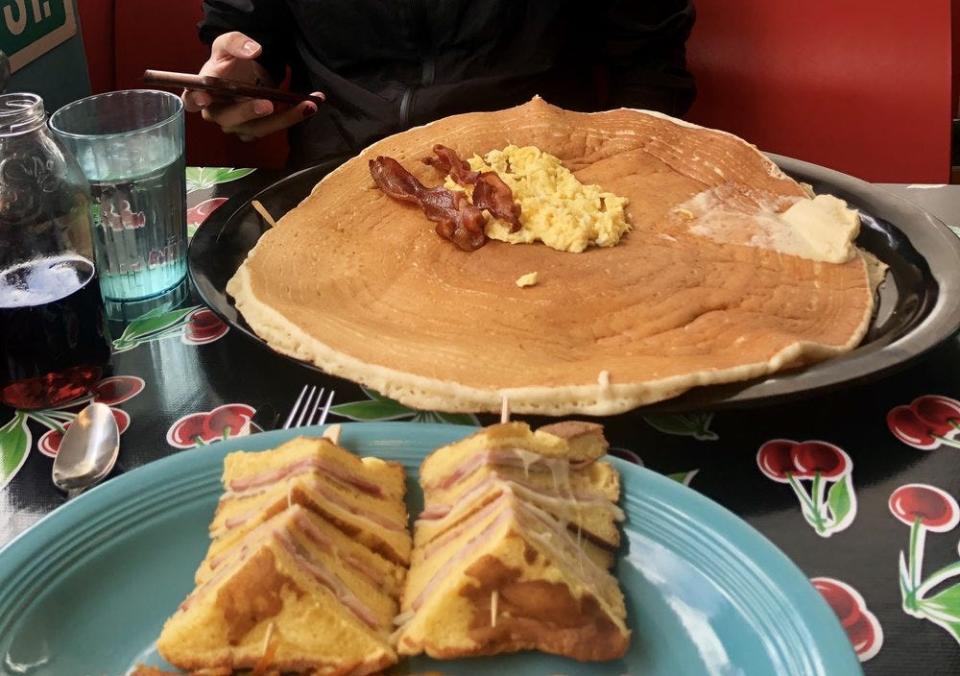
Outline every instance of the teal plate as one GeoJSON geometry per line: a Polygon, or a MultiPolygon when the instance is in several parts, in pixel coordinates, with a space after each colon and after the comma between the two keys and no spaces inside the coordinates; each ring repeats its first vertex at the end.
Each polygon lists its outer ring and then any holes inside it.
{"type": "MultiPolygon", "coordinates": [[[[585,664],[536,653],[442,662],[422,658],[403,660],[393,673],[439,672],[445,674],[632,674],[682,676],[741,674],[842,675],[863,673],[837,618],[799,570],[766,539],[734,515],[694,491],[660,475],[613,458],[623,477],[624,541],[616,571],[627,600],[628,622],[634,633],[629,654],[620,662],[585,664]]],[[[270,432],[222,442],[169,457],[107,482],[55,511],[0,552],[0,673],[85,675],[123,674],[139,662],[164,667],[153,647],[162,625],[192,587],[193,572],[206,550],[208,525],[219,496],[222,457],[230,451],[270,449],[304,430],[270,432]]],[[[399,461],[409,470],[410,512],[417,514],[421,506],[415,479],[420,460],[430,451],[476,430],[470,427],[405,423],[343,424],[342,444],[358,453],[399,461]]]]}

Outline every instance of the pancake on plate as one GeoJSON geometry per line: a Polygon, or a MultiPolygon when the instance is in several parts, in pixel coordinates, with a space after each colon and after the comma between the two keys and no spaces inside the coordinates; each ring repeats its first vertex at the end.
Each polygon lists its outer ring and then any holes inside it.
{"type": "Polygon", "coordinates": [[[605,416],[678,395],[692,387],[750,379],[845,353],[861,342],[871,318],[873,295],[864,258],[853,244],[859,227],[859,216],[836,197],[811,195],[752,146],[734,136],[650,112],[623,109],[590,114],[565,111],[538,100],[497,112],[457,115],[383,139],[324,178],[304,201],[262,237],[227,286],[245,320],[272,348],[369,387],[411,407],[447,411],[498,411],[505,396],[514,412],[559,415],[578,412],[605,416]],[[394,161],[424,186],[455,189],[469,237],[461,237],[416,204],[389,196],[370,172],[394,161]],[[424,162],[439,144],[469,161],[469,170],[493,173],[512,190],[522,228],[479,207],[478,189],[442,172],[443,161],[424,162]],[[572,222],[584,228],[567,234],[572,222]]]}

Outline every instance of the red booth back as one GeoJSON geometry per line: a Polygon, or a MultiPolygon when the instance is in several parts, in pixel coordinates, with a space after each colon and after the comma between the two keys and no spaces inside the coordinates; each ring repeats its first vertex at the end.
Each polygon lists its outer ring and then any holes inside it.
{"type": "MultiPolygon", "coordinates": [[[[188,72],[196,72],[208,56],[209,48],[198,41],[196,26],[202,15],[201,0],[78,0],[79,10],[94,92],[140,87],[143,71],[148,68],[188,72]]],[[[252,143],[243,143],[231,136],[224,135],[213,125],[205,122],[197,115],[187,115],[187,163],[200,166],[236,166],[281,167],[288,149],[282,134],[252,143]]]]}
{"type": "MultiPolygon", "coordinates": [[[[690,120],[731,131],[768,150],[829,166],[873,181],[946,182],[949,178],[952,107],[950,0],[926,0],[908,3],[892,0],[812,0],[802,3],[761,0],[696,0],[698,19],[689,46],[690,65],[697,78],[699,93],[690,120]]],[[[201,15],[200,0],[78,0],[94,91],[138,86],[142,72],[147,67],[195,72],[204,60],[208,49],[196,39],[196,24],[201,15]]],[[[281,135],[252,144],[242,144],[191,114],[188,124],[188,161],[193,164],[235,166],[280,166],[287,151],[281,135]]]]}
{"type": "Polygon", "coordinates": [[[761,148],[821,164],[873,181],[898,182],[948,182],[950,169],[951,122],[954,104],[951,92],[951,0],[904,2],[897,0],[812,0],[803,3],[760,0],[697,0],[698,18],[689,46],[690,65],[697,78],[698,98],[689,116],[694,122],[725,129],[742,136],[761,148]]]}

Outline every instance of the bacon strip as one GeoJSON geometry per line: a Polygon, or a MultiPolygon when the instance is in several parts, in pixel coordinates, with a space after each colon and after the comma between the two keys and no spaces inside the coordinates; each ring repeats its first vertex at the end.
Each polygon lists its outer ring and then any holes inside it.
{"type": "Polygon", "coordinates": [[[374,181],[383,192],[394,199],[418,204],[428,219],[436,223],[436,233],[465,251],[473,251],[483,246],[487,239],[484,231],[485,219],[480,209],[472,204],[463,193],[449,190],[441,186],[427,188],[398,162],[390,157],[380,156],[369,162],[370,173],[374,181]]]}
{"type": "Polygon", "coordinates": [[[433,148],[434,156],[423,157],[423,162],[444,174],[449,174],[459,185],[473,185],[479,177],[479,172],[471,170],[469,163],[461,158],[454,150],[441,144],[436,144],[433,148]]]}
{"type": "Polygon", "coordinates": [[[514,201],[511,189],[495,172],[484,172],[479,175],[475,184],[473,195],[473,203],[477,208],[486,209],[495,217],[506,222],[511,225],[510,232],[517,232],[521,226],[519,219],[520,215],[520,205],[514,201]]]}
{"type": "Polygon", "coordinates": [[[469,164],[452,149],[437,143],[433,149],[435,157],[424,158],[423,162],[450,176],[461,186],[475,186],[472,197],[473,205],[480,209],[487,209],[494,217],[507,222],[511,225],[510,233],[520,230],[520,205],[514,201],[511,189],[495,172],[479,172],[471,170],[469,164]]]}

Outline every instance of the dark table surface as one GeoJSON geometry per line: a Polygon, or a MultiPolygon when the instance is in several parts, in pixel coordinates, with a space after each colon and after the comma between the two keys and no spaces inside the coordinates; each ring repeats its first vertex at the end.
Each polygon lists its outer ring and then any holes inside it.
{"type": "MultiPolygon", "coordinates": [[[[960,344],[954,337],[912,366],[884,380],[794,403],[756,409],[680,415],[627,414],[605,420],[608,438],[621,456],[636,458],[648,467],[687,484],[735,512],[774,542],[813,580],[839,614],[868,674],[960,674],[960,561],[957,499],[960,489],[960,424],[960,365],[960,344]],[[923,569],[914,571],[917,580],[942,579],[919,601],[898,582],[900,554],[923,569]],[[820,469],[821,480],[785,478],[784,463],[791,457],[808,469],[820,469]],[[911,529],[924,535],[910,554],[911,529]],[[815,505],[819,485],[824,505],[815,505]]],[[[336,388],[332,421],[397,419],[474,424],[494,422],[491,416],[455,416],[410,410],[347,382],[317,374],[276,355],[223,324],[194,298],[178,309],[114,327],[114,353],[110,372],[97,389],[97,398],[115,408],[123,431],[116,475],[192,446],[279,427],[304,383],[336,388]]],[[[71,420],[83,401],[56,410],[23,412],[0,409],[0,547],[65,501],[49,480],[63,422],[71,420]]],[[[192,167],[188,172],[190,230],[231,195],[273,182],[276,173],[192,167]]],[[[960,186],[890,186],[885,186],[960,230],[960,186]]]]}

